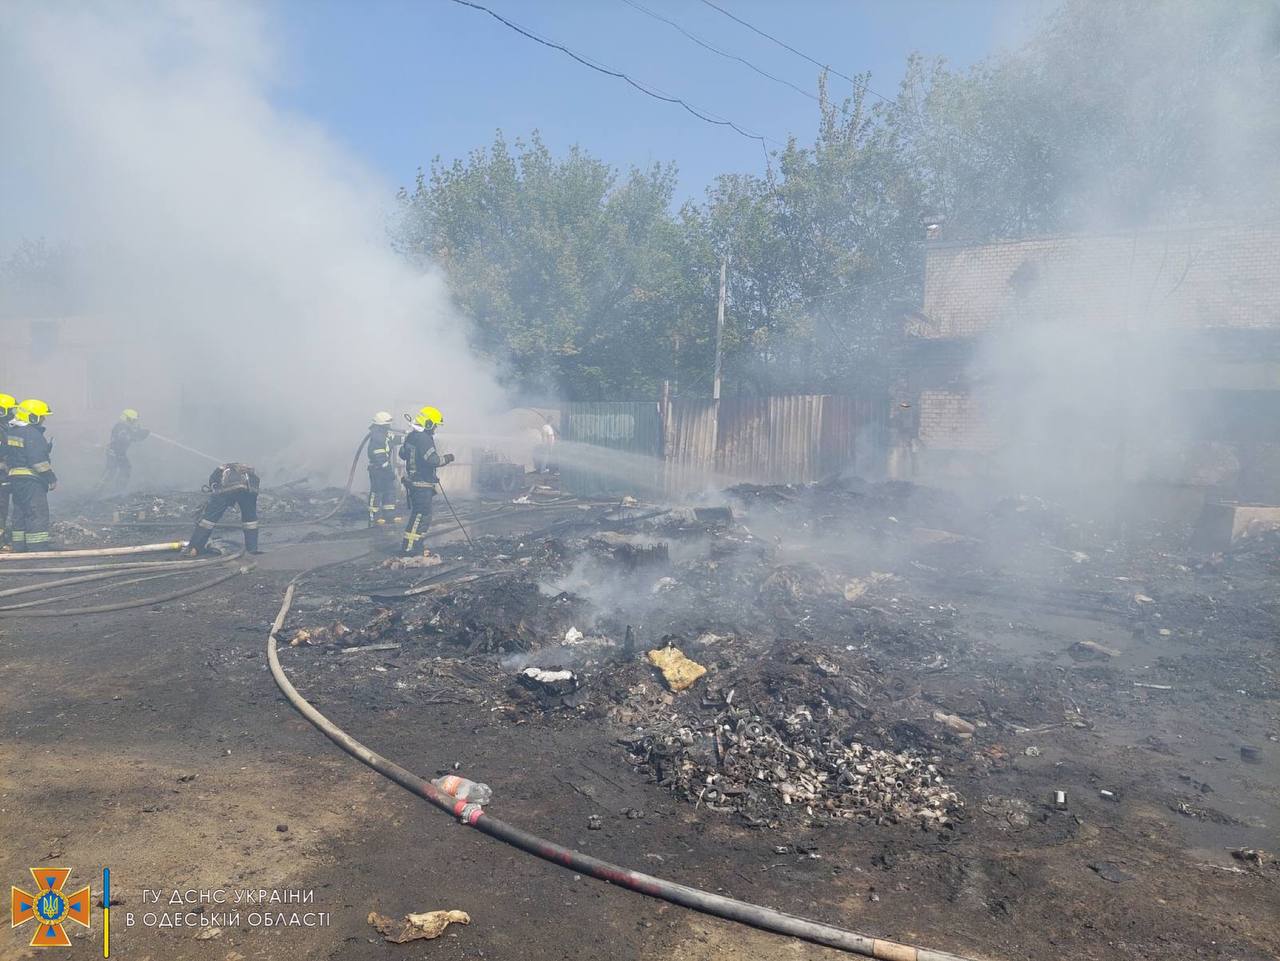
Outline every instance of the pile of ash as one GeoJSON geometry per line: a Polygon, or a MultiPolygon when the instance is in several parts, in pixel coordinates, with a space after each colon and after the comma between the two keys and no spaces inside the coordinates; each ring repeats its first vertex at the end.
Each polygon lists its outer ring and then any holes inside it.
{"type": "Polygon", "coordinates": [[[833,725],[803,708],[784,717],[769,717],[729,705],[714,715],[681,727],[647,731],[625,741],[633,765],[686,801],[717,811],[743,814],[749,820],[770,820],[782,813],[778,807],[798,806],[807,816],[870,820],[879,823],[920,822],[923,826],[948,826],[963,804],[958,794],[946,786],[935,760],[910,747],[900,751],[883,750],[836,734],[833,725]]]}

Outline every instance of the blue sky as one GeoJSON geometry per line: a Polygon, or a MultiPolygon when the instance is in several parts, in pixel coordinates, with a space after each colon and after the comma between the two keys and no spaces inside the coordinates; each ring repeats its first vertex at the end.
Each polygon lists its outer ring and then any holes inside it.
{"type": "MultiPolygon", "coordinates": [[[[448,160],[490,143],[499,127],[512,140],[536,128],[557,153],[575,142],[619,168],[673,160],[679,167],[681,196],[697,198],[718,173],[763,170],[761,144],[699,120],[522,37],[487,15],[445,0],[275,0],[268,7],[286,66],[277,101],[319,123],[394,186],[406,184],[437,155],[448,160]]],[[[870,70],[872,88],[890,96],[896,91],[907,55],[914,50],[966,66],[996,49],[1018,43],[1052,4],[1043,0],[715,0],[721,6],[811,56],[851,76],[870,70]]],[[[780,141],[793,132],[806,141],[815,128],[816,105],[805,96],[699,47],[667,25],[618,0],[480,0],[508,19],[670,94],[780,141]]],[[[713,44],[803,88],[814,90],[818,69],[697,0],[635,0],[713,44]]]]}

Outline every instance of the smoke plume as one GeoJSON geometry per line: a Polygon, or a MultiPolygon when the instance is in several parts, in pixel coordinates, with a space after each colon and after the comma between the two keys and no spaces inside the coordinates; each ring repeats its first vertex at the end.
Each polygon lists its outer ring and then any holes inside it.
{"type": "Polygon", "coordinates": [[[0,127],[8,156],[2,163],[7,205],[27,236],[45,236],[75,251],[75,297],[85,314],[62,338],[91,343],[86,367],[51,361],[31,371],[0,364],[7,391],[48,399],[55,409],[97,411],[136,407],[153,426],[225,458],[253,460],[266,470],[329,471],[346,460],[374,410],[401,412],[429,403],[444,410],[447,427],[472,429],[503,400],[491,370],[467,348],[468,325],[453,307],[441,275],[409,268],[388,248],[385,219],[393,192],[316,125],[279,107],[272,97],[283,77],[267,13],[247,5],[174,2],[157,4],[16,4],[0,13],[0,127]]]}

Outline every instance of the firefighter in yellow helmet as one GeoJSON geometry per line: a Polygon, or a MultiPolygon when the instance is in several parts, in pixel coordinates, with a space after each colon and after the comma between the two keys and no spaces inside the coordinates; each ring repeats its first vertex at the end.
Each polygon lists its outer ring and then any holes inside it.
{"type": "Polygon", "coordinates": [[[138,411],[129,407],[123,411],[119,419],[112,429],[106,452],[106,463],[104,473],[99,485],[99,490],[109,494],[127,489],[131,473],[131,465],[127,455],[130,445],[146,438],[151,433],[140,425],[138,411]]]}
{"type": "Polygon", "coordinates": [[[12,543],[14,551],[38,551],[50,547],[50,525],[48,493],[55,489],[57,481],[50,462],[52,442],[46,438],[44,424],[51,411],[47,403],[34,399],[26,399],[13,409],[14,416],[5,438],[6,458],[13,502],[12,543]]]}
{"type": "Polygon", "coordinates": [[[8,522],[10,498],[10,487],[8,477],[6,455],[6,437],[13,408],[17,406],[17,400],[11,395],[0,392],[0,551],[12,551],[12,546],[8,522]]]}
{"type": "Polygon", "coordinates": [[[440,455],[436,449],[435,430],[443,424],[443,417],[438,409],[429,406],[421,408],[416,416],[404,415],[412,426],[400,448],[400,458],[405,461],[404,483],[407,490],[410,514],[402,544],[401,553],[406,556],[429,553],[422,541],[430,526],[432,515],[432,501],[439,479],[436,469],[455,460],[452,454],[440,455]]]}

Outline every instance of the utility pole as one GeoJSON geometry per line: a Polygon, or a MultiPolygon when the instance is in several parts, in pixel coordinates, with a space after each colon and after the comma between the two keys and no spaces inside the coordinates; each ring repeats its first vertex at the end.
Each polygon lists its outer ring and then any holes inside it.
{"type": "Polygon", "coordinates": [[[722,259],[720,270],[719,292],[717,314],[713,392],[713,400],[719,402],[721,395],[722,353],[725,311],[727,272],[728,257],[722,259]]]}

